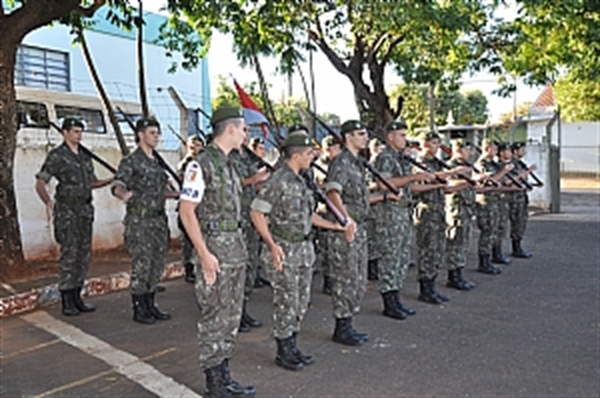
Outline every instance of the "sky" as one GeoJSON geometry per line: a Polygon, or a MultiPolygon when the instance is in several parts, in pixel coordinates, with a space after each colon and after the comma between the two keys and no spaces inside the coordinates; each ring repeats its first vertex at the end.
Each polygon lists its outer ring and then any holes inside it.
{"type": "MultiPolygon", "coordinates": [[[[316,52],[314,56],[315,85],[316,97],[316,109],[318,113],[330,113],[337,114],[343,120],[357,118],[358,114],[354,101],[353,89],[349,80],[335,69],[321,52],[316,52]]],[[[208,57],[209,61],[209,71],[212,95],[215,95],[216,83],[219,75],[227,77],[231,75],[242,85],[259,80],[253,68],[241,68],[233,51],[231,37],[218,33],[214,33],[208,57]]],[[[488,108],[492,122],[497,120],[501,114],[513,111],[514,97],[501,98],[491,93],[500,86],[496,82],[496,77],[487,73],[480,73],[473,76],[465,75],[462,80],[462,91],[481,90],[488,100],[488,108]]],[[[278,101],[286,98],[288,91],[288,85],[287,78],[276,73],[277,63],[276,59],[262,57],[260,61],[267,81],[271,86],[269,94],[272,101],[278,101]]],[[[530,87],[518,81],[517,85],[516,98],[517,104],[528,101],[533,102],[542,91],[543,87],[530,87]]],[[[305,98],[299,74],[292,78],[292,96],[298,98],[305,98]]],[[[144,0],[144,9],[150,11],[157,11],[167,2],[163,0],[144,0]]],[[[385,77],[386,88],[390,88],[403,81],[391,71],[387,71],[385,77]]],[[[309,75],[307,62],[301,65],[307,80],[309,75]]],[[[507,10],[507,14],[513,11],[507,10]]]]}

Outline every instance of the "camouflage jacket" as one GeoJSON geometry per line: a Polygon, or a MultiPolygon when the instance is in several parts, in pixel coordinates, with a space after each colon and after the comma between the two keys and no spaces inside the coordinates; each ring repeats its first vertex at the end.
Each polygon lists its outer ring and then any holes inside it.
{"type": "Polygon", "coordinates": [[[59,202],[61,198],[67,198],[85,200],[91,200],[92,196],[91,183],[97,180],[94,170],[91,157],[82,151],[76,154],[64,143],[49,152],[40,170],[35,176],[47,183],[53,177],[58,180],[58,184],[56,188],[55,196],[59,202]]]}
{"type": "Polygon", "coordinates": [[[270,229],[273,236],[292,242],[300,240],[310,233],[312,225],[311,219],[314,206],[313,193],[307,186],[302,176],[294,172],[285,162],[265,184],[251,205],[252,209],[269,215],[270,229]]]}
{"type": "MultiPolygon", "coordinates": [[[[381,173],[384,178],[390,178],[403,177],[411,174],[411,170],[405,161],[401,158],[399,153],[388,145],[378,156],[374,165],[377,170],[381,173]]],[[[402,211],[401,209],[410,207],[411,197],[412,193],[408,184],[401,188],[403,196],[400,201],[386,201],[376,203],[373,207],[376,219],[378,223],[395,223],[398,213],[402,211]]]]}
{"type": "MultiPolygon", "coordinates": [[[[476,161],[475,166],[483,173],[491,173],[492,176],[498,173],[502,170],[503,166],[502,164],[492,159],[482,156],[476,161]]],[[[501,196],[500,192],[496,191],[490,191],[485,193],[477,195],[477,202],[481,203],[485,203],[486,198],[492,200],[499,199],[501,196]]]]}
{"type": "MultiPolygon", "coordinates": [[[[419,199],[421,204],[434,205],[445,205],[445,194],[443,188],[439,188],[419,193],[419,199]]],[[[426,166],[431,172],[435,173],[443,170],[441,165],[439,161],[433,156],[425,154],[419,160],[422,164],[426,166]]]]}
{"type": "Polygon", "coordinates": [[[334,158],[329,165],[328,176],[326,182],[326,191],[335,190],[339,192],[343,203],[350,216],[358,223],[366,221],[369,210],[369,194],[367,177],[365,168],[362,163],[361,159],[351,154],[348,150],[344,148],[341,153],[334,158]]]}
{"type": "MultiPolygon", "coordinates": [[[[470,217],[475,214],[473,208],[475,204],[475,199],[476,195],[475,190],[471,185],[468,185],[461,190],[446,195],[446,209],[448,213],[453,213],[453,215],[457,217],[463,214],[468,217],[470,217]]],[[[451,168],[466,165],[461,159],[456,158],[452,158],[448,163],[451,168]]]]}
{"type": "MultiPolygon", "coordinates": [[[[232,150],[229,156],[233,161],[236,168],[241,178],[241,181],[252,176],[258,172],[258,168],[256,162],[255,163],[245,151],[243,148],[242,150],[232,150]]],[[[256,187],[253,183],[242,187],[242,208],[248,208],[256,195],[256,187]]]]}
{"type": "Polygon", "coordinates": [[[168,179],[163,168],[159,164],[157,159],[148,157],[140,147],[138,148],[122,160],[115,175],[112,187],[121,186],[125,189],[132,192],[134,194],[127,203],[127,211],[129,212],[141,209],[152,211],[164,211],[165,205],[165,197],[164,193],[166,188],[168,179]]]}

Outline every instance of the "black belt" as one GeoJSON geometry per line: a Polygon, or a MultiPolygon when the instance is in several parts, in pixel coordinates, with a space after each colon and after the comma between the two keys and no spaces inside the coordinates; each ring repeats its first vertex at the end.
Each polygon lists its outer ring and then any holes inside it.
{"type": "Polygon", "coordinates": [[[89,204],[93,201],[91,197],[86,197],[64,196],[56,196],[55,198],[56,202],[72,206],[79,206],[89,204]]]}

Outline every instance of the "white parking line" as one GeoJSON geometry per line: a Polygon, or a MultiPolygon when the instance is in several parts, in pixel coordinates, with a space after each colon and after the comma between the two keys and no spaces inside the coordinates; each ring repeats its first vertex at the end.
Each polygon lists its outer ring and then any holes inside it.
{"type": "Polygon", "coordinates": [[[119,373],[160,397],[169,397],[202,398],[197,393],[160,372],[150,365],[142,361],[137,357],[124,351],[120,350],[101,340],[80,330],[73,326],[57,319],[42,310],[20,317],[24,320],[54,335],[66,343],[90,355],[103,361],[114,368],[115,372],[119,373]]]}

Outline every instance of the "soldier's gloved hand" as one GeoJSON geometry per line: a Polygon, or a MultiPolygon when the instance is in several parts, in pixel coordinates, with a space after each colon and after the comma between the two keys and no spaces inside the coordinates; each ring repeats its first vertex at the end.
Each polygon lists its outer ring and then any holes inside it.
{"type": "Polygon", "coordinates": [[[209,255],[204,255],[200,257],[200,263],[202,270],[204,279],[207,285],[212,286],[216,281],[217,275],[220,271],[220,267],[218,259],[211,253],[207,254],[209,255]]]}
{"type": "Polygon", "coordinates": [[[285,254],[283,250],[279,245],[275,244],[270,248],[270,249],[273,260],[273,263],[275,268],[278,272],[282,272],[283,270],[283,264],[282,264],[284,257],[285,259],[285,254]]]}

